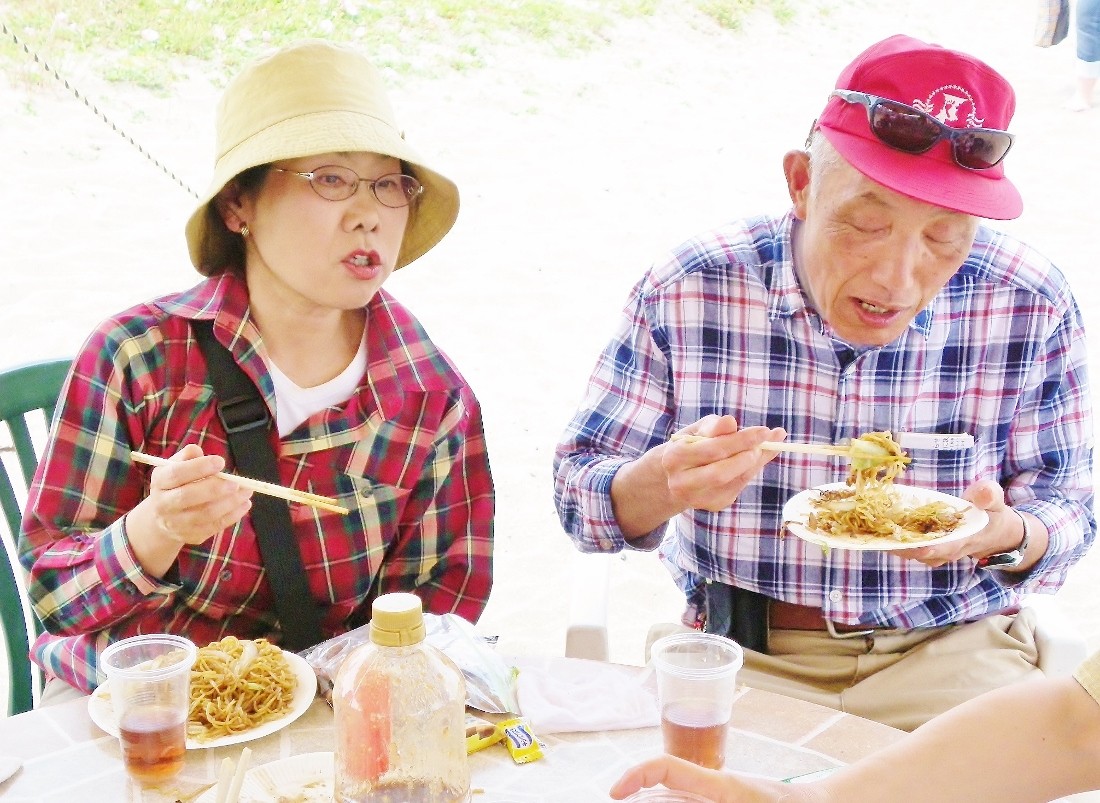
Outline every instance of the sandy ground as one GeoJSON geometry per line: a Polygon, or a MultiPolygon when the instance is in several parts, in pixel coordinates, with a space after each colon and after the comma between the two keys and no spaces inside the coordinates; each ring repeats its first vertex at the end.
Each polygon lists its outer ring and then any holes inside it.
{"type": "MultiPolygon", "coordinates": [[[[611,33],[607,47],[563,60],[516,48],[493,51],[491,69],[396,84],[392,98],[411,141],[456,179],[464,195],[459,224],[438,249],[393,278],[389,287],[411,306],[472,382],[484,405],[499,500],[496,587],[480,627],[513,652],[560,653],[563,648],[574,549],[558,525],[551,501],[551,453],[630,286],[659,251],[725,218],[787,207],[779,162],[785,150],[799,146],[841,68],[863,47],[888,34],[904,32],[976,53],[1005,73],[1018,88],[1017,143],[1008,167],[1028,203],[1023,218],[1005,225],[1052,257],[1070,278],[1093,333],[1093,368],[1100,358],[1096,273],[1087,267],[1098,221],[1090,198],[1096,176],[1100,110],[1075,114],[1061,108],[1072,87],[1072,41],[1047,51],[1031,46],[1032,2],[928,0],[920,4],[840,2],[787,28],[759,18],[741,36],[668,18],[627,24],[611,33]]],[[[0,192],[3,269],[0,273],[0,365],[74,352],[97,319],[147,297],[188,286],[198,279],[186,259],[181,229],[192,197],[55,82],[30,89],[15,70],[0,85],[0,141],[6,142],[0,192]]],[[[197,190],[204,186],[210,172],[215,88],[200,76],[162,96],[98,82],[77,64],[63,65],[68,77],[147,150],[197,190]]],[[[647,626],[678,617],[679,597],[652,555],[627,554],[613,564],[611,622],[612,659],[640,664],[647,626]]],[[[1093,647],[1100,647],[1100,606],[1095,605],[1100,553],[1076,566],[1060,598],[1093,647]]]]}

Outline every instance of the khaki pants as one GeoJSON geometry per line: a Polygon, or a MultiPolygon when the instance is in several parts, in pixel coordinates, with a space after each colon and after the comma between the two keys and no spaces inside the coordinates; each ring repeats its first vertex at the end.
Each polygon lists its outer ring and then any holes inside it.
{"type": "Polygon", "coordinates": [[[738,681],[748,686],[776,692],[888,724],[904,730],[912,730],[938,714],[989,690],[1042,675],[1037,666],[1034,612],[1026,609],[1013,616],[996,615],[971,623],[910,631],[876,631],[873,636],[837,639],[822,631],[771,630],[768,655],[746,650],[745,668],[738,675],[738,681]]]}
{"type": "Polygon", "coordinates": [[[59,704],[86,696],[83,692],[57,678],[51,678],[45,683],[38,707],[42,707],[59,704]]]}

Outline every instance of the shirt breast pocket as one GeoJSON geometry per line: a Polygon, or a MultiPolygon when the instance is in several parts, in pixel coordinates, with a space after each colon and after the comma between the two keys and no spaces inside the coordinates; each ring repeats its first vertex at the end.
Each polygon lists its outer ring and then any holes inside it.
{"type": "Polygon", "coordinates": [[[297,533],[313,531],[317,536],[299,541],[306,570],[313,576],[315,592],[322,577],[325,594],[331,603],[348,615],[366,598],[391,546],[399,538],[403,522],[408,521],[407,508],[414,488],[381,480],[365,472],[367,466],[355,456],[359,448],[353,448],[353,453],[341,470],[334,466],[320,471],[315,464],[311,472],[310,491],[334,499],[337,505],[347,510],[347,514],[300,504],[292,505],[292,515],[297,533]]]}
{"type": "Polygon", "coordinates": [[[952,496],[961,497],[966,488],[976,480],[975,469],[976,458],[974,448],[956,449],[909,448],[904,449],[911,460],[899,482],[908,485],[935,490],[952,496]]]}

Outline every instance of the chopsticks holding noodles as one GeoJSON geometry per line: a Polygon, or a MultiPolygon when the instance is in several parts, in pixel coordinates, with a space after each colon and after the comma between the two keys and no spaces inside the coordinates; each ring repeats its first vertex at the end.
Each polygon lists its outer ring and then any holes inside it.
{"type": "MultiPolygon", "coordinates": [[[[339,504],[336,499],[282,486],[251,478],[219,471],[217,476],[235,483],[256,492],[340,514],[346,515],[351,511],[339,504]]],[[[149,455],[136,451],[131,451],[133,461],[156,467],[170,463],[167,459],[149,455]]]]}

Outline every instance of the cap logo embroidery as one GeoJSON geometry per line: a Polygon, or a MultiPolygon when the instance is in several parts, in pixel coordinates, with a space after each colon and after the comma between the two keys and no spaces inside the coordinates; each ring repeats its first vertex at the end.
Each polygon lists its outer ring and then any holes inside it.
{"type": "Polygon", "coordinates": [[[985,118],[978,118],[973,98],[968,91],[957,85],[948,85],[939,88],[930,93],[925,101],[914,100],[913,106],[935,118],[946,125],[959,126],[953,125],[959,121],[961,114],[965,111],[965,127],[972,128],[982,127],[985,118]]]}

